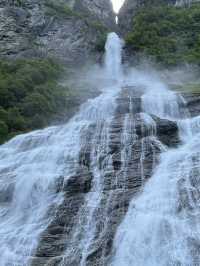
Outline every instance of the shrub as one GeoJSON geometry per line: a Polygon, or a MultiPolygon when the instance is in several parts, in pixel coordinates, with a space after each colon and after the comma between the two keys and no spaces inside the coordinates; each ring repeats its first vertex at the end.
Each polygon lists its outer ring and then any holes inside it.
{"type": "Polygon", "coordinates": [[[19,109],[17,107],[13,107],[8,110],[8,119],[7,124],[10,132],[11,131],[22,131],[26,129],[25,121],[24,118],[20,113],[19,109]]]}
{"type": "Polygon", "coordinates": [[[46,14],[50,16],[54,16],[60,18],[58,17],[63,17],[65,18],[75,16],[77,15],[69,6],[61,1],[57,0],[57,1],[50,0],[46,0],[45,4],[47,8],[46,14]]]}
{"type": "Polygon", "coordinates": [[[0,120],[6,122],[8,121],[8,114],[6,110],[1,107],[0,108],[0,120]]]}
{"type": "Polygon", "coordinates": [[[7,139],[8,133],[8,128],[5,122],[1,120],[0,121],[0,144],[1,144],[7,139]]]}
{"type": "Polygon", "coordinates": [[[105,48],[106,38],[107,40],[107,34],[101,34],[97,39],[95,47],[95,50],[99,52],[104,52],[105,48]]]}

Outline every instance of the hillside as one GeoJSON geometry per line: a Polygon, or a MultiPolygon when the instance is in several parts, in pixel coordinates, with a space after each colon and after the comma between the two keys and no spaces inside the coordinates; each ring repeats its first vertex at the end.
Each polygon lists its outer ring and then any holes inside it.
{"type": "Polygon", "coordinates": [[[187,2],[180,1],[175,4],[173,1],[162,1],[156,0],[154,1],[127,1],[121,11],[120,16],[120,27],[126,42],[126,47],[130,55],[142,58],[149,58],[149,59],[167,67],[184,64],[191,64],[200,65],[200,3],[194,1],[189,3],[187,2]]]}

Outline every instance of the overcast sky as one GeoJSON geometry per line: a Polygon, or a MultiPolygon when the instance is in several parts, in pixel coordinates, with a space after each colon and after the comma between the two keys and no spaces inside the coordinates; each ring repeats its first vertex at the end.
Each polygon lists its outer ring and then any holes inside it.
{"type": "Polygon", "coordinates": [[[118,13],[119,10],[123,4],[125,0],[111,0],[113,3],[113,7],[115,12],[118,13]]]}

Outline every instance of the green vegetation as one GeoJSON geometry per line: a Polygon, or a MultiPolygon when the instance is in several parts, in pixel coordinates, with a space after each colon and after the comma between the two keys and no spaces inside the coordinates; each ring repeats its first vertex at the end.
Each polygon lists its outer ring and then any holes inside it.
{"type": "Polygon", "coordinates": [[[23,0],[13,0],[11,3],[15,6],[19,7],[23,7],[25,5],[25,1],[23,0]]]}
{"type": "Polygon", "coordinates": [[[102,33],[97,39],[95,47],[95,50],[99,52],[104,52],[105,50],[105,45],[107,37],[107,33],[102,33]]]}
{"type": "Polygon", "coordinates": [[[62,1],[58,0],[57,1],[51,0],[46,0],[45,4],[47,8],[46,13],[46,15],[53,16],[60,18],[67,18],[75,16],[79,16],[79,14],[75,12],[66,4],[62,1]]]}
{"type": "Polygon", "coordinates": [[[104,33],[109,31],[108,30],[103,24],[102,24],[98,21],[90,21],[88,24],[97,31],[100,32],[104,33]]]}
{"type": "Polygon", "coordinates": [[[170,66],[185,62],[200,65],[200,4],[194,4],[189,7],[177,7],[164,4],[160,1],[154,1],[155,3],[147,4],[138,11],[133,21],[133,28],[126,38],[126,43],[129,48],[136,53],[140,53],[149,56],[165,65],[170,66]]]}
{"type": "Polygon", "coordinates": [[[96,51],[100,52],[104,52],[105,48],[106,38],[107,40],[107,35],[109,31],[109,29],[107,28],[99,22],[97,21],[90,21],[89,23],[88,21],[88,26],[89,26],[94,30],[97,35],[97,37],[96,42],[94,47],[96,51]]]}
{"type": "Polygon", "coordinates": [[[96,30],[97,35],[96,44],[95,42],[95,47],[94,47],[97,52],[104,52],[105,50],[105,44],[107,39],[108,29],[102,25],[97,23],[93,23],[95,24],[92,24],[93,28],[96,30]]]}
{"type": "Polygon", "coordinates": [[[62,68],[52,60],[48,59],[38,59],[30,60],[24,60],[8,61],[4,60],[0,61],[0,144],[14,135],[31,130],[47,126],[52,119],[57,119],[63,110],[69,108],[73,103],[69,89],[59,85],[57,81],[62,72],[62,68]]]}

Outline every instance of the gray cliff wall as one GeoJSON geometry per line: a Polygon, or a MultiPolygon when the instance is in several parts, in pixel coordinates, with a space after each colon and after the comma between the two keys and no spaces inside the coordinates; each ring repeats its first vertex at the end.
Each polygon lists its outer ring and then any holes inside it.
{"type": "Polygon", "coordinates": [[[110,2],[97,0],[91,1],[86,0],[82,1],[76,0],[63,0],[58,1],[54,0],[26,0],[16,1],[0,1],[0,56],[15,57],[53,56],[61,59],[67,62],[73,62],[90,57],[95,52],[95,48],[102,39],[106,32],[110,30],[114,25],[114,14],[112,11],[112,6],[110,2]]]}

